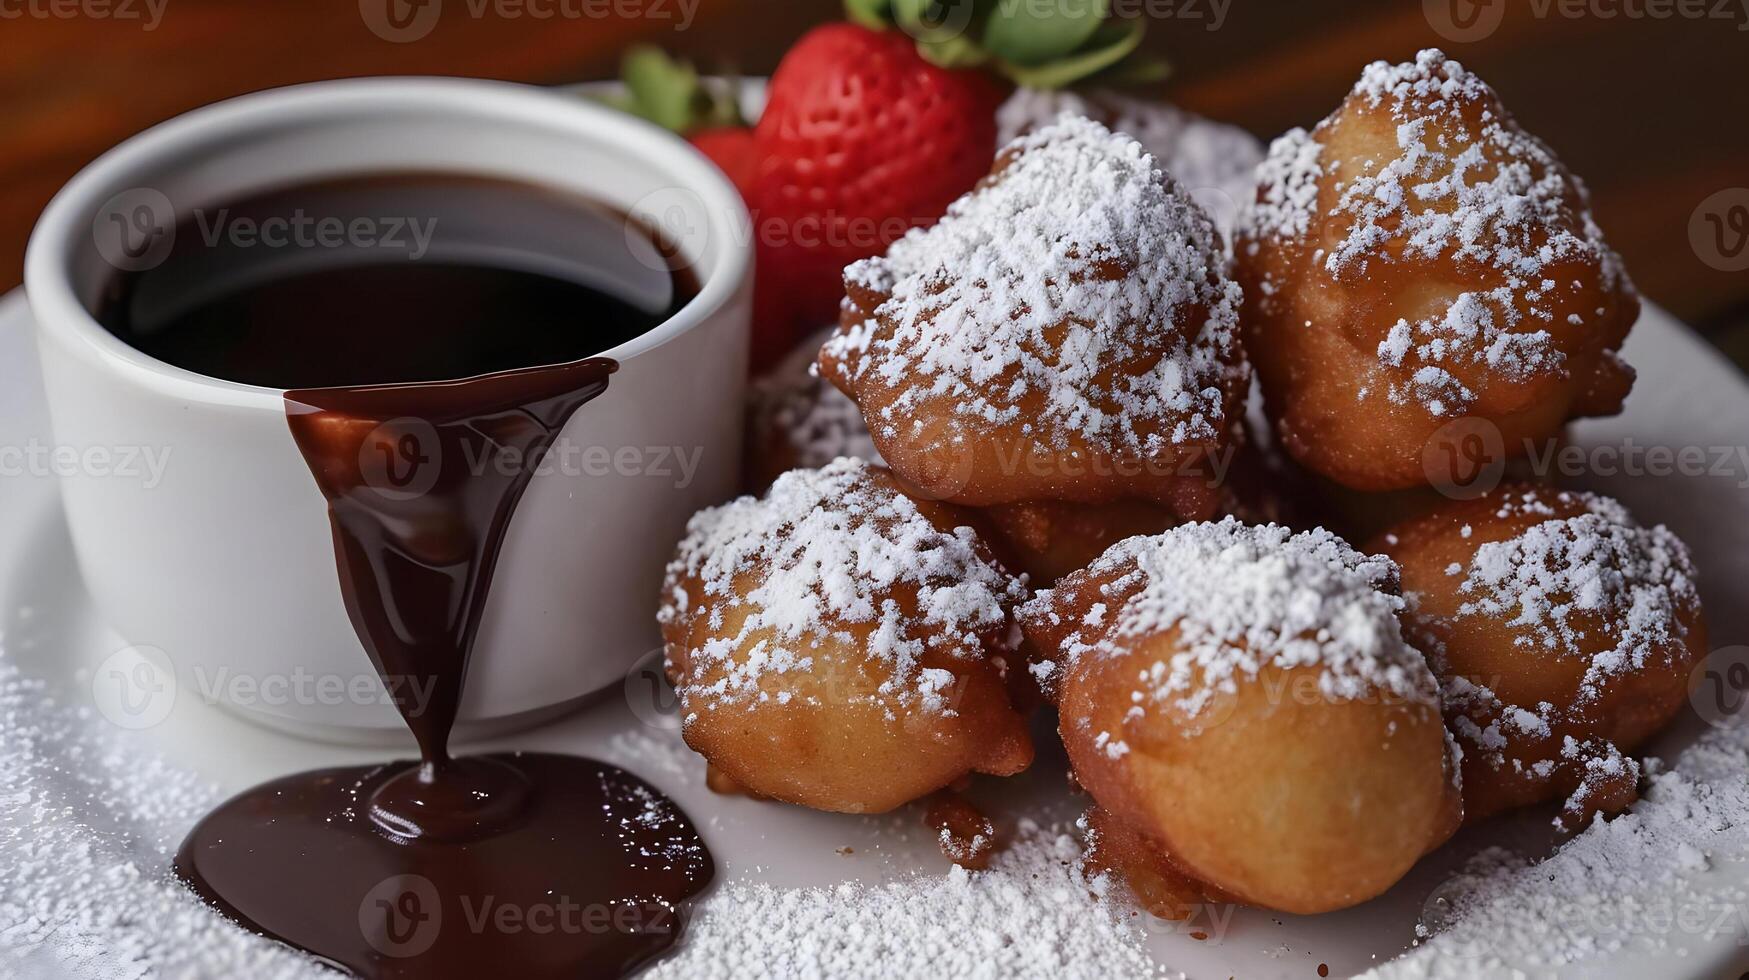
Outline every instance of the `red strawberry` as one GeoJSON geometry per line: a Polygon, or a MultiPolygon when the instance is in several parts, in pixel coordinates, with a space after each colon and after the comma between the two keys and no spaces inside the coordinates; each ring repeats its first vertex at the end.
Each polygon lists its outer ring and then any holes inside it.
{"type": "MultiPolygon", "coordinates": [[[[784,58],[771,81],[766,109],[756,128],[756,174],[749,197],[759,237],[760,291],[776,290],[793,319],[787,326],[798,334],[835,321],[842,292],[841,269],[853,261],[881,253],[910,227],[931,223],[990,170],[995,150],[995,111],[1002,95],[991,79],[976,71],[943,69],[925,60],[909,35],[838,22],[818,28],[805,35],[784,58]]],[[[776,333],[780,326],[766,323],[759,328],[776,333]]]]}
{"type": "Polygon", "coordinates": [[[744,199],[748,197],[755,173],[756,155],[753,129],[743,126],[726,126],[706,129],[691,134],[688,138],[691,143],[714,162],[731,180],[741,192],[744,199]]]}

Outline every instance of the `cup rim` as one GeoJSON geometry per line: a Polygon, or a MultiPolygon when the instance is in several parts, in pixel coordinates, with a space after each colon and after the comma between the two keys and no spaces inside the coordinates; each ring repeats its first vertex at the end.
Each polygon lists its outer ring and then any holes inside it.
{"type": "Polygon", "coordinates": [[[40,329],[74,341],[135,382],[168,391],[185,400],[283,412],[283,390],[201,374],[151,356],[131,346],[101,325],[74,293],[69,257],[80,234],[86,234],[106,195],[128,185],[128,175],[149,172],[257,124],[265,112],[293,118],[318,119],[374,110],[433,108],[460,115],[486,115],[538,125],[593,142],[607,142],[634,158],[656,161],[702,201],[709,232],[719,244],[710,268],[701,270],[699,294],[666,321],[640,335],[595,355],[624,362],[662,346],[711,320],[738,293],[750,274],[753,250],[733,231],[752,222],[738,190],[712,162],[679,136],[630,114],[537,86],[480,79],[408,76],[359,78],[312,82],[247,94],[197,108],[126,139],[80,170],[53,198],[32,230],[25,257],[25,292],[40,329]]]}

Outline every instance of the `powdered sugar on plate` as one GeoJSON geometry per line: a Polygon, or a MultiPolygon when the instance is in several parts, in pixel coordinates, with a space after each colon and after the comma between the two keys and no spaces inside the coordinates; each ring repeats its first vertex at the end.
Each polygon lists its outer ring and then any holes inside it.
{"type": "Polygon", "coordinates": [[[721,703],[785,701],[784,674],[806,674],[822,644],[851,644],[881,664],[891,680],[883,695],[927,711],[948,711],[943,691],[953,675],[920,667],[926,650],[970,662],[1008,644],[1009,609],[1026,595],[1023,583],[998,567],[968,526],[941,531],[887,478],[876,476],[864,460],[840,459],[819,470],[795,470],[780,477],[763,498],[748,497],[695,514],[670,566],[658,621],[668,628],[704,617],[716,631],[734,614],[744,615],[735,634],[716,636],[688,650],[693,672],[721,670],[713,683],[680,685],[686,711],[708,710],[721,703]],[[894,598],[897,590],[915,590],[915,603],[903,603],[894,598]],[[851,625],[867,629],[866,639],[846,632],[851,625]]]}
{"type": "Polygon", "coordinates": [[[1083,447],[1129,457],[1168,456],[1175,446],[1213,444],[1224,434],[1229,391],[1245,376],[1237,339],[1238,287],[1227,279],[1219,237],[1208,217],[1140,144],[1085,118],[1067,117],[1008,146],[993,178],[955,203],[938,225],[910,232],[882,256],[847,268],[847,283],[876,297],[868,320],[846,322],[825,347],[841,389],[874,384],[899,393],[870,426],[903,426],[925,409],[947,413],[958,425],[954,435],[970,438],[1012,427],[1037,444],[1053,448],[1083,447]]]}
{"type": "Polygon", "coordinates": [[[716,977],[731,980],[773,977],[927,976],[962,978],[1141,978],[1167,975],[1145,949],[1129,908],[1106,877],[1089,878],[1081,872],[1082,846],[1077,837],[1025,822],[1012,845],[996,855],[989,870],[974,873],[954,865],[945,875],[912,876],[877,884],[782,890],[758,883],[730,883],[713,896],[690,928],[688,943],[649,974],[652,978],[716,977]]]}
{"type": "Polygon", "coordinates": [[[1395,593],[1398,571],[1388,558],[1364,556],[1323,528],[1298,534],[1279,526],[1247,526],[1230,517],[1221,522],[1184,525],[1157,536],[1132,538],[1116,544],[1088,568],[1034,598],[1019,612],[1022,623],[1060,623],[1083,603],[1092,602],[1091,610],[1063,640],[1063,656],[1071,663],[1081,656],[1118,656],[1129,652],[1135,640],[1176,631],[1176,653],[1138,678],[1140,702],[1171,702],[1192,717],[1220,692],[1234,692],[1239,682],[1266,669],[1320,668],[1319,691],[1332,700],[1351,700],[1383,694],[1417,704],[1437,704],[1436,684],[1421,655],[1402,639],[1397,613],[1404,603],[1395,593]]]}
{"type": "Polygon", "coordinates": [[[1483,852],[1462,873],[1434,892],[1423,911],[1420,948],[1365,975],[1373,980],[1422,980],[1482,976],[1529,976],[1549,974],[1560,968],[1628,954],[1658,957],[1684,936],[1749,943],[1749,891],[1708,878],[1709,873],[1749,858],[1749,725],[1711,729],[1676,759],[1673,769],[1652,775],[1645,793],[1629,812],[1592,825],[1541,862],[1529,862],[1497,849],[1483,852]]]}
{"type": "Polygon", "coordinates": [[[272,980],[334,976],[299,953],[236,928],[204,905],[170,875],[170,861],[184,833],[221,799],[213,786],[152,756],[129,751],[91,711],[57,703],[42,683],[22,676],[16,667],[0,659],[0,975],[75,980],[134,980],[149,977],[245,977],[272,980]]]}
{"type": "Polygon", "coordinates": [[[1263,143],[1243,129],[1199,116],[1166,102],[1141,98],[1116,91],[1044,91],[1020,88],[998,109],[998,140],[1005,144],[1051,124],[1066,112],[1098,120],[1112,130],[1136,139],[1208,213],[1224,237],[1229,237],[1240,203],[1251,199],[1255,184],[1254,171],[1263,158],[1263,143]]]}

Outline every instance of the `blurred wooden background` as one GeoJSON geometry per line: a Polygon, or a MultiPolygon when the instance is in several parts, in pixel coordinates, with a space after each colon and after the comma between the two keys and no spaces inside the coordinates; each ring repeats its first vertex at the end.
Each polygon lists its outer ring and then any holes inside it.
{"type": "MultiPolygon", "coordinates": [[[[1721,191],[1749,187],[1749,0],[1704,0],[1707,17],[1689,18],[1638,0],[1580,0],[1581,15],[1571,17],[1572,0],[1114,0],[1114,6],[1149,15],[1149,45],[1172,60],[1177,73],[1158,90],[1190,108],[1244,125],[1264,137],[1319,118],[1335,105],[1366,61],[1404,58],[1421,46],[1441,45],[1491,80],[1527,127],[1547,140],[1591,185],[1601,222],[1646,294],[1695,326],[1749,367],[1749,271],[1720,271],[1731,262],[1689,233],[1699,207],[1721,191]],[[1453,41],[1463,24],[1486,37],[1453,41]],[[1669,11],[1665,20],[1642,16],[1649,8],[1669,11]]],[[[703,68],[768,73],[791,41],[809,26],[840,16],[837,0],[423,0],[423,7],[392,0],[0,0],[0,277],[0,289],[18,284],[23,247],[34,218],[55,190],[83,164],[125,136],[183,111],[231,95],[302,81],[369,74],[453,74],[553,83],[612,76],[623,46],[643,39],[689,55],[703,68]],[[416,40],[392,42],[370,29],[390,2],[415,20],[416,40]]]]}

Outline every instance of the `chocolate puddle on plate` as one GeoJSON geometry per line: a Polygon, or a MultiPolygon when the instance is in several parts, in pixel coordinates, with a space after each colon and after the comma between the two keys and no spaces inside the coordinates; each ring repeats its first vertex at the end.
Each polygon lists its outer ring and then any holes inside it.
{"type": "Polygon", "coordinates": [[[328,502],[341,587],[351,621],[420,747],[421,760],[296,774],[249,790],[219,807],[192,831],[176,856],[176,873],[201,897],[238,923],[365,977],[621,977],[647,963],[678,940],[681,905],[704,889],[715,872],[712,858],[687,817],[656,789],[617,767],[583,758],[523,753],[451,758],[447,744],[505,529],[539,462],[574,412],[606,389],[614,361],[593,359],[450,382],[288,391],[284,401],[294,437],[328,502]],[[503,451],[528,464],[509,468],[476,464],[503,451]]]}

